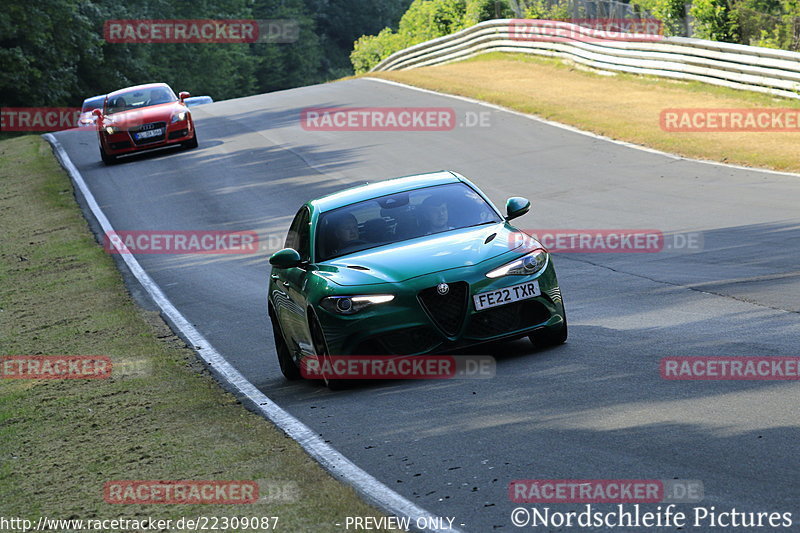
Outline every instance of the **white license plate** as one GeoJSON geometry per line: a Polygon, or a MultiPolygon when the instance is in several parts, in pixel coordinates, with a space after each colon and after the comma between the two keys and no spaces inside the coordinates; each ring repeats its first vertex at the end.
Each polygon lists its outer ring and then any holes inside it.
{"type": "Polygon", "coordinates": [[[151,137],[160,136],[163,132],[163,128],[156,129],[140,132],[134,135],[137,140],[151,137]]]}
{"type": "Polygon", "coordinates": [[[475,309],[479,311],[485,309],[536,297],[542,295],[537,280],[528,282],[499,289],[484,292],[473,295],[475,309]]]}

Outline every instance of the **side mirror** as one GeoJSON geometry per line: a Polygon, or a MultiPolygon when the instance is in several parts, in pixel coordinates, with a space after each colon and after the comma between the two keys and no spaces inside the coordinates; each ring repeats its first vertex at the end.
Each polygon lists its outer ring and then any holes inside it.
{"type": "Polygon", "coordinates": [[[521,197],[510,197],[506,203],[506,214],[507,212],[506,220],[511,220],[525,214],[530,210],[531,204],[528,199],[521,197]]]}
{"type": "Polygon", "coordinates": [[[276,252],[270,257],[269,261],[271,265],[277,268],[282,269],[292,268],[297,266],[303,261],[297,251],[291,248],[286,248],[276,252]]]}
{"type": "Polygon", "coordinates": [[[187,98],[188,98],[191,96],[189,92],[183,91],[179,93],[179,98],[181,102],[187,98]]]}
{"type": "Polygon", "coordinates": [[[92,115],[93,115],[98,118],[102,118],[103,114],[102,109],[98,108],[96,108],[92,110],[92,115]]]}

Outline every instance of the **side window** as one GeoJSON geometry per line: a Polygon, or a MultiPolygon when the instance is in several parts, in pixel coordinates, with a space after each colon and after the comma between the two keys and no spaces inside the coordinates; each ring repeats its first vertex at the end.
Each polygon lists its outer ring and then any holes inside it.
{"type": "Polygon", "coordinates": [[[297,213],[290,227],[284,247],[296,249],[300,255],[304,260],[309,259],[310,244],[309,215],[308,209],[304,206],[297,213]]]}

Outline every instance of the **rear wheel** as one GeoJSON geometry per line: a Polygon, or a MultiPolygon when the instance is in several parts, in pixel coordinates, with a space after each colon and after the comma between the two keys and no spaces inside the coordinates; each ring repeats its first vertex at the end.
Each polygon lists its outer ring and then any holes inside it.
{"type": "Polygon", "coordinates": [[[290,351],[281,331],[280,326],[275,318],[271,316],[272,327],[277,357],[281,371],[285,378],[291,381],[301,379],[301,374],[299,369],[291,356],[290,351]]]}

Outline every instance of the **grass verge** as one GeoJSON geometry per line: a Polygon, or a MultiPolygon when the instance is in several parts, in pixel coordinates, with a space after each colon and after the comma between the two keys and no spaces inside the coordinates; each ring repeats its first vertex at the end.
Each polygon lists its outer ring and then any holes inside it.
{"type": "Polygon", "coordinates": [[[231,395],[223,391],[185,345],[164,324],[157,313],[142,310],[130,299],[112,259],[95,241],[75,201],[69,179],[56,162],[47,143],[36,135],[0,141],[0,286],[0,355],[108,355],[113,363],[112,377],[104,380],[0,380],[0,516],[38,520],[39,515],[59,519],[177,519],[181,517],[278,517],[277,531],[340,531],[346,516],[381,516],[351,489],[334,480],[294,442],[268,422],[248,411],[231,395]],[[112,505],[102,500],[105,481],[130,480],[252,480],[262,484],[262,502],[243,505],[112,505]]]}
{"type": "Polygon", "coordinates": [[[670,132],[660,129],[661,110],[677,108],[800,108],[800,102],[760,94],[717,87],[697,82],[684,82],[625,74],[611,76],[590,72],[559,60],[520,54],[489,53],[467,60],[446,65],[392,72],[372,73],[368,75],[446,93],[470,97],[535,115],[609,137],[688,157],[800,173],[800,152],[796,149],[800,132],[670,132]]]}

